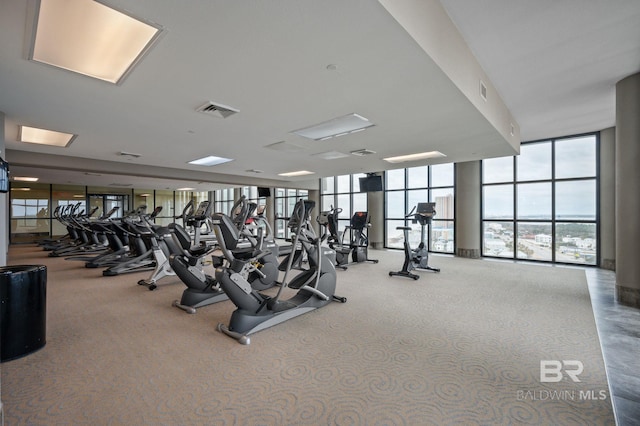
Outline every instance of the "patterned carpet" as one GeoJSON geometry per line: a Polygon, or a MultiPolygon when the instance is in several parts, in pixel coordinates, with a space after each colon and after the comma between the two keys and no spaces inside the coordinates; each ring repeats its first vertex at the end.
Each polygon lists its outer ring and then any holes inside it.
{"type": "Polygon", "coordinates": [[[194,316],[170,306],[185,287],[173,277],[165,278],[153,293],[135,283],[149,272],[102,278],[101,271],[83,268],[83,264],[50,258],[34,247],[11,247],[9,264],[43,264],[48,266],[47,344],[44,348],[25,357],[2,364],[2,395],[6,425],[453,425],[529,424],[533,425],[614,424],[606,375],[583,270],[435,256],[430,260],[442,273],[421,272],[419,281],[387,275],[402,265],[402,252],[369,252],[381,263],[352,265],[348,271],[338,271],[338,294],[349,298],[346,304],[335,303],[253,335],[246,347],[214,330],[219,322],[227,323],[234,306],[228,301],[202,308],[194,316]],[[540,382],[541,360],[578,360],[585,366],[576,383],[565,373],[561,382],[540,382]]]}

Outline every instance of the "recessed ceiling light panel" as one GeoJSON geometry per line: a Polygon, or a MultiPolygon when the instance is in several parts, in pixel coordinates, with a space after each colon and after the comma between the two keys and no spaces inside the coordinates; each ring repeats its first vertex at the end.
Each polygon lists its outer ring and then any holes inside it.
{"type": "Polygon", "coordinates": [[[349,157],[349,154],[342,153],[337,151],[327,151],[329,152],[325,152],[314,154],[311,155],[325,160],[330,160],[342,158],[349,157]]]}
{"type": "Polygon", "coordinates": [[[383,158],[383,160],[392,163],[399,163],[411,161],[415,161],[424,159],[435,158],[446,157],[446,155],[438,151],[431,151],[427,152],[405,155],[392,157],[383,158]]]}
{"type": "Polygon", "coordinates": [[[188,164],[207,166],[212,166],[229,162],[234,160],[230,159],[221,157],[213,156],[208,156],[198,159],[187,162],[190,163],[188,164]]]}
{"type": "Polygon", "coordinates": [[[26,126],[19,126],[19,131],[18,140],[22,142],[39,144],[62,147],[68,147],[75,139],[77,135],[32,127],[26,126]]]}
{"type": "Polygon", "coordinates": [[[290,132],[300,136],[318,141],[346,135],[364,130],[375,125],[359,114],[352,113],[344,116],[339,117],[308,127],[290,132]]]}
{"type": "Polygon", "coordinates": [[[28,182],[36,182],[40,179],[36,177],[28,177],[16,176],[11,179],[15,181],[28,182]]]}
{"type": "Polygon", "coordinates": [[[36,6],[34,32],[29,59],[116,84],[119,84],[157,39],[161,32],[160,27],[149,24],[122,12],[113,9],[97,1],[85,0],[39,0],[36,6]]]}
{"type": "Polygon", "coordinates": [[[308,171],[304,170],[300,170],[302,171],[297,171],[282,173],[279,174],[279,176],[290,177],[304,176],[307,175],[315,174],[315,172],[308,171]]]}

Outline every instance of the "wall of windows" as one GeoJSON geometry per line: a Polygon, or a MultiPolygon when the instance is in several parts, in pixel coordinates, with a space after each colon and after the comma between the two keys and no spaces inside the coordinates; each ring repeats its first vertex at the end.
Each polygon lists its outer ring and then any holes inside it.
{"type": "Polygon", "coordinates": [[[300,199],[308,199],[308,190],[302,190],[279,188],[275,188],[274,204],[275,208],[275,213],[274,228],[275,238],[289,238],[291,233],[287,225],[296,203],[300,199]]]}
{"type": "Polygon", "coordinates": [[[11,200],[10,223],[11,241],[20,241],[36,239],[44,237],[49,234],[50,198],[50,186],[45,184],[20,184],[12,183],[11,188],[11,200]]]}
{"type": "Polygon", "coordinates": [[[597,216],[598,206],[598,135],[592,134],[580,136],[522,144],[520,156],[482,160],[482,254],[486,256],[568,263],[597,264],[598,242],[597,216]]]}
{"type": "Polygon", "coordinates": [[[260,197],[258,193],[258,186],[246,186],[241,188],[241,195],[245,196],[248,201],[255,203],[259,206],[266,205],[266,197],[260,197]]]}
{"type": "Polygon", "coordinates": [[[338,231],[343,232],[345,227],[350,224],[350,220],[354,213],[358,211],[368,211],[368,205],[367,193],[360,192],[359,179],[367,176],[364,174],[355,174],[351,175],[346,175],[322,178],[321,183],[321,211],[328,211],[332,208],[336,208],[342,209],[338,216],[338,231]]]}
{"type": "Polygon", "coordinates": [[[404,237],[402,231],[395,229],[400,226],[411,226],[410,237],[410,245],[415,248],[420,242],[421,231],[419,225],[404,217],[420,202],[435,202],[436,213],[425,237],[429,242],[429,250],[435,252],[454,253],[455,205],[455,168],[453,163],[447,164],[390,170],[385,173],[385,248],[403,248],[404,237]]]}
{"type": "Polygon", "coordinates": [[[67,234],[65,226],[56,219],[54,213],[58,206],[79,205],[77,212],[86,212],[97,206],[98,208],[92,217],[97,218],[115,206],[120,208],[112,217],[120,217],[129,211],[144,205],[148,206],[146,212],[151,213],[156,206],[163,206],[162,210],[154,222],[160,226],[175,222],[175,215],[181,213],[187,202],[193,198],[196,203],[209,198],[210,193],[206,191],[186,191],[125,189],[102,187],[89,187],[74,185],[26,183],[12,183],[10,202],[11,207],[10,214],[11,243],[23,243],[32,242],[52,236],[58,237],[67,234]]]}

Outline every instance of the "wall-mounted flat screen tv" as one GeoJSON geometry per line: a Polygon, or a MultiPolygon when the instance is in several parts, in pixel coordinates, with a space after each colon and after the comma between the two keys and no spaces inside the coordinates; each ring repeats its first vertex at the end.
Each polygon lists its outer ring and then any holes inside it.
{"type": "Polygon", "coordinates": [[[369,192],[382,191],[383,189],[382,176],[376,175],[367,175],[369,176],[359,178],[360,192],[369,192]]]}

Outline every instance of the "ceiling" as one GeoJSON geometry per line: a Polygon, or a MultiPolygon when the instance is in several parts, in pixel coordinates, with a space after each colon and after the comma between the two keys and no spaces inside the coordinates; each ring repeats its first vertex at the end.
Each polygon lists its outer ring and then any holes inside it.
{"type": "MultiPolygon", "coordinates": [[[[10,162],[12,175],[38,176],[41,182],[162,189],[192,187],[201,191],[236,185],[317,187],[318,177],[385,170],[389,168],[470,160],[516,154],[517,147],[442,63],[460,52],[441,32],[430,41],[439,43],[440,56],[432,55],[412,30],[388,10],[384,0],[306,0],[177,2],[173,0],[108,0],[103,3],[163,27],[158,42],[119,86],[29,60],[28,8],[34,0],[2,0],[0,7],[0,111],[5,113],[5,158],[10,162]],[[376,125],[364,131],[324,141],[314,141],[295,135],[292,131],[351,113],[361,114],[376,125]],[[17,142],[19,124],[78,134],[74,142],[65,149],[17,142]],[[433,150],[447,154],[443,159],[391,165],[381,158],[433,150]],[[230,106],[241,112],[223,119],[195,111],[208,100],[230,106]],[[186,162],[209,155],[233,158],[232,162],[212,167],[190,165],[186,162]],[[310,177],[284,178],[279,173],[305,169],[316,173],[310,177]],[[298,148],[297,152],[272,150],[266,146],[283,141],[298,148]],[[327,161],[316,155],[335,150],[348,156],[327,161]],[[364,148],[376,153],[357,157],[349,152],[364,148]],[[120,152],[136,153],[140,157],[122,156],[120,152]]],[[[443,24],[457,29],[506,109],[519,140],[533,140],[600,130],[615,125],[615,82],[640,70],[640,2],[636,0],[440,0],[394,0],[408,10],[418,3],[445,10],[451,19],[443,24]]],[[[457,74],[473,69],[467,57],[457,74]]]]}

